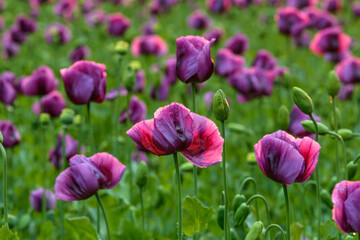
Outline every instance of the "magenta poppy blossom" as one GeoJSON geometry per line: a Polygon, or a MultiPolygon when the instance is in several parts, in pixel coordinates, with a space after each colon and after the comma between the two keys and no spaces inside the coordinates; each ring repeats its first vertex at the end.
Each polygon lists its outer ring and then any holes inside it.
{"type": "Polygon", "coordinates": [[[35,211],[41,212],[42,210],[42,204],[44,195],[44,191],[45,191],[46,205],[45,203],[46,209],[47,211],[55,208],[56,202],[55,195],[49,190],[41,188],[31,191],[30,196],[30,204],[35,211]]]}
{"type": "Polygon", "coordinates": [[[340,11],[342,9],[342,5],[341,0],[325,0],[323,4],[323,9],[329,12],[330,12],[334,13],[340,11]]]}
{"type": "Polygon", "coordinates": [[[210,20],[205,13],[199,10],[196,10],[188,17],[187,22],[189,26],[190,27],[196,29],[205,29],[209,26],[211,22],[210,20]]]}
{"type": "MultiPolygon", "coordinates": [[[[305,130],[301,123],[303,121],[307,120],[311,120],[311,118],[306,114],[301,111],[297,106],[298,105],[294,105],[290,115],[289,125],[287,131],[291,134],[298,137],[305,137],[305,136],[309,137],[313,139],[315,138],[315,134],[310,133],[305,130]]],[[[320,117],[319,117],[314,114],[313,113],[314,118],[317,122],[321,122],[321,121],[320,117]]]]}
{"type": "Polygon", "coordinates": [[[245,61],[243,57],[234,54],[231,50],[227,49],[220,49],[217,54],[217,56],[215,64],[215,73],[221,76],[225,77],[232,74],[233,73],[238,70],[241,70],[245,65],[245,61]]]}
{"type": "Polygon", "coordinates": [[[115,13],[108,16],[108,22],[107,31],[109,35],[114,36],[122,36],[130,25],[131,25],[131,21],[126,17],[120,13],[115,13]]]}
{"type": "Polygon", "coordinates": [[[308,15],[309,19],[309,27],[319,30],[325,29],[326,28],[333,27],[340,24],[339,23],[338,20],[333,16],[327,12],[325,11],[319,10],[315,8],[308,8],[304,10],[307,15],[308,15]]]}
{"type": "Polygon", "coordinates": [[[293,7],[287,7],[285,8],[279,8],[275,17],[279,31],[283,34],[285,35],[289,35],[293,36],[300,35],[302,32],[307,26],[309,22],[309,20],[306,14],[293,7]]]}
{"type": "Polygon", "coordinates": [[[243,55],[248,49],[249,47],[248,39],[246,35],[239,33],[234,36],[228,39],[226,43],[226,48],[230,50],[235,54],[243,55]]]}
{"type": "Polygon", "coordinates": [[[318,32],[317,32],[315,36],[310,44],[310,47],[311,51],[315,53],[315,54],[322,55],[329,52],[332,53],[339,53],[347,51],[350,46],[352,42],[351,37],[343,33],[342,32],[341,28],[337,27],[330,27],[332,28],[327,28],[318,32]]]}
{"type": "Polygon", "coordinates": [[[338,76],[340,81],[344,84],[351,84],[360,83],[360,58],[350,57],[342,61],[336,66],[335,70],[338,76]]]}
{"type": "Polygon", "coordinates": [[[35,32],[37,29],[36,21],[30,18],[28,18],[23,15],[18,15],[16,19],[16,24],[21,31],[26,34],[35,32]]]}
{"type": "Polygon", "coordinates": [[[303,182],[310,178],[316,167],[321,147],[317,142],[312,139],[307,137],[294,139],[294,137],[284,131],[281,130],[264,136],[254,147],[257,162],[262,172],[268,177],[276,182],[284,184],[291,184],[294,182],[303,182]]]}
{"type": "Polygon", "coordinates": [[[356,18],[359,18],[360,16],[360,4],[358,3],[353,3],[352,5],[353,13],[356,18]]]}
{"type": "Polygon", "coordinates": [[[145,72],[142,70],[137,70],[135,74],[135,87],[134,91],[140,93],[142,93],[144,89],[146,81],[146,79],[145,72]]]}
{"type": "Polygon", "coordinates": [[[75,104],[86,104],[92,101],[100,103],[105,99],[106,89],[106,79],[107,75],[105,71],[106,69],[105,65],[90,61],[76,61],[73,65],[66,69],[61,69],[60,71],[64,84],[66,92],[70,100],[75,104]]]}
{"type": "Polygon", "coordinates": [[[41,100],[35,103],[32,107],[33,112],[37,115],[40,115],[40,113],[47,113],[52,117],[56,117],[60,115],[62,111],[66,106],[66,102],[64,98],[62,96],[60,92],[56,91],[53,91],[48,94],[44,96],[41,100]]]}
{"type": "MultiPolygon", "coordinates": [[[[50,160],[56,169],[59,169],[62,165],[63,164],[62,147],[63,134],[61,133],[58,138],[57,141],[55,148],[50,150],[49,152],[49,156],[50,160]]],[[[68,162],[70,158],[77,154],[78,148],[78,141],[74,139],[71,135],[67,134],[66,133],[65,142],[65,149],[66,159],[68,162]]]]}
{"type": "Polygon", "coordinates": [[[4,71],[0,77],[0,101],[4,103],[6,105],[11,105],[15,101],[17,94],[17,92],[15,88],[15,74],[12,73],[12,72],[4,71]]]}
{"type": "MultiPolygon", "coordinates": [[[[132,96],[131,100],[130,101],[129,108],[130,122],[135,123],[139,122],[145,119],[147,110],[145,103],[139,99],[135,96],[132,96]]],[[[124,109],[119,119],[119,122],[122,123],[126,122],[127,116],[127,111],[128,110],[124,109]]]]}
{"type": "Polygon", "coordinates": [[[170,58],[166,60],[165,67],[165,76],[170,84],[171,85],[175,84],[177,80],[176,71],[176,58],[172,57],[170,57],[170,58]]]}
{"type": "Polygon", "coordinates": [[[110,189],[115,187],[121,179],[126,168],[126,166],[119,162],[119,160],[107,153],[98,153],[89,158],[83,155],[75,155],[70,160],[70,167],[65,170],[56,178],[55,187],[55,195],[57,199],[65,201],[74,201],[87,199],[96,193],[99,189],[110,189]]]}
{"type": "Polygon", "coordinates": [[[214,66],[213,61],[211,57],[210,46],[216,39],[209,41],[202,37],[196,36],[186,36],[184,37],[179,37],[176,41],[177,47],[176,60],[177,58],[176,73],[178,78],[182,81],[186,83],[190,83],[194,82],[198,83],[203,82],[210,78],[212,74],[214,66]]]}
{"type": "Polygon", "coordinates": [[[5,147],[13,147],[19,144],[21,140],[20,134],[15,126],[12,122],[8,121],[4,120],[6,121],[0,121],[0,132],[2,133],[3,137],[3,141],[2,145],[5,147]]]}
{"type": "Polygon", "coordinates": [[[215,39],[214,44],[218,42],[219,42],[223,35],[223,30],[220,28],[215,28],[210,30],[205,33],[204,34],[204,38],[210,41],[210,40],[215,39]]]}
{"type": "Polygon", "coordinates": [[[355,86],[352,84],[345,84],[347,85],[343,85],[340,90],[338,94],[338,96],[339,100],[343,101],[350,100],[352,97],[355,90],[355,86]]]}
{"type": "Polygon", "coordinates": [[[336,184],[333,190],[332,197],[333,206],[332,213],[332,218],[336,223],[339,229],[345,233],[356,232],[360,232],[360,218],[359,220],[360,212],[359,202],[360,200],[360,181],[353,182],[345,180],[336,184]]]}
{"type": "Polygon", "coordinates": [[[207,0],[206,3],[207,7],[211,12],[216,13],[224,13],[228,11],[229,11],[230,8],[232,3],[231,0],[207,0]]]}
{"type": "Polygon", "coordinates": [[[86,14],[85,18],[88,25],[92,27],[98,26],[104,23],[106,19],[106,13],[101,10],[95,10],[86,14]]]}
{"type": "Polygon", "coordinates": [[[21,81],[21,88],[22,92],[24,95],[35,96],[35,95],[40,96],[47,94],[56,89],[58,85],[58,81],[55,76],[52,70],[52,69],[47,66],[40,66],[39,68],[32,72],[32,74],[21,81]]]}
{"type": "Polygon", "coordinates": [[[55,15],[60,16],[67,20],[72,20],[73,18],[74,13],[78,6],[78,4],[76,0],[59,0],[54,6],[53,10],[55,15]]]}
{"type": "Polygon", "coordinates": [[[143,36],[135,37],[132,42],[131,47],[132,54],[135,56],[145,55],[149,55],[162,56],[166,54],[168,50],[167,44],[166,43],[160,36],[156,35],[145,35],[143,36]]]}
{"type": "Polygon", "coordinates": [[[45,33],[45,39],[47,43],[52,44],[65,44],[69,42],[72,36],[71,32],[70,31],[65,25],[57,23],[52,23],[46,28],[45,33]]]}
{"type": "Polygon", "coordinates": [[[69,60],[73,63],[75,63],[77,61],[83,60],[87,58],[90,54],[90,50],[87,46],[83,45],[81,45],[77,47],[70,53],[69,60]]]}
{"type": "Polygon", "coordinates": [[[275,70],[275,69],[277,66],[277,59],[269,52],[265,50],[259,50],[252,64],[252,67],[261,68],[259,69],[268,70],[275,70]]]}
{"type": "Polygon", "coordinates": [[[154,114],[154,118],[142,121],[134,125],[126,134],[133,139],[135,143],[141,146],[156,155],[169,155],[177,152],[181,152],[185,158],[195,165],[202,168],[218,163],[222,161],[223,140],[215,123],[205,117],[199,115],[191,112],[181,104],[174,102],[169,105],[158,109],[154,114]]]}
{"type": "Polygon", "coordinates": [[[316,0],[287,0],[287,4],[289,7],[293,7],[298,9],[302,9],[303,8],[316,6],[318,1],[316,0]]]}

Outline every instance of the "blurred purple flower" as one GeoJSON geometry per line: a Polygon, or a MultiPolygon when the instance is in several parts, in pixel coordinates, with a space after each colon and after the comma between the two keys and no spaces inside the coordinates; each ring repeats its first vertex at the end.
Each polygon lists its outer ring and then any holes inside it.
{"type": "MultiPolygon", "coordinates": [[[[41,212],[42,210],[42,205],[44,193],[44,189],[42,188],[41,188],[31,191],[30,196],[30,204],[35,211],[41,212]]],[[[52,210],[55,208],[56,202],[55,196],[51,191],[46,189],[45,192],[46,204],[46,209],[47,211],[52,210]]]]}
{"type": "Polygon", "coordinates": [[[355,88],[356,87],[352,84],[346,84],[348,85],[343,85],[340,90],[338,94],[338,96],[339,100],[343,101],[350,100],[352,98],[355,88]]]}
{"type": "Polygon", "coordinates": [[[128,93],[124,86],[122,84],[120,87],[120,94],[119,93],[119,89],[117,88],[113,89],[106,93],[105,98],[105,100],[110,101],[114,100],[115,99],[120,95],[120,96],[126,96],[128,93]]]}
{"type": "Polygon", "coordinates": [[[350,50],[345,50],[347,51],[339,52],[325,52],[324,55],[324,59],[329,62],[336,63],[338,63],[352,56],[352,54],[350,50]]]}
{"type": "Polygon", "coordinates": [[[20,27],[15,25],[16,26],[13,26],[9,29],[8,34],[10,35],[11,41],[15,42],[16,43],[21,44],[25,42],[26,38],[26,33],[21,31],[20,27]]]}
{"type": "Polygon", "coordinates": [[[216,13],[223,13],[228,12],[232,4],[231,0],[207,0],[206,3],[207,7],[211,12],[216,13]]]}
{"type": "Polygon", "coordinates": [[[165,65],[165,77],[167,78],[166,82],[167,80],[171,86],[172,85],[175,84],[177,80],[176,71],[176,59],[175,57],[171,57],[167,59],[165,65]]]}
{"type": "Polygon", "coordinates": [[[210,40],[215,39],[214,44],[218,42],[219,42],[223,35],[223,30],[220,28],[216,28],[212,29],[208,31],[204,34],[204,38],[210,41],[210,40]]]}
{"type": "MultiPolygon", "coordinates": [[[[130,122],[133,123],[137,123],[145,119],[147,110],[145,103],[139,99],[135,96],[132,96],[131,100],[130,101],[129,108],[130,122]]],[[[122,123],[126,122],[127,118],[127,111],[128,110],[124,109],[121,114],[120,119],[119,117],[119,122],[122,123]]]]}
{"type": "Polygon", "coordinates": [[[32,107],[33,112],[37,115],[40,115],[40,110],[41,112],[42,113],[47,113],[52,117],[56,117],[60,115],[62,111],[66,106],[66,102],[64,98],[62,97],[61,93],[55,90],[42,97],[40,101],[35,103],[32,107]]]}
{"type": "Polygon", "coordinates": [[[340,24],[339,23],[338,20],[333,16],[327,12],[325,11],[319,10],[315,8],[308,8],[303,11],[307,14],[307,15],[309,18],[309,27],[311,27],[315,29],[320,30],[331,27],[333,27],[340,24]]]}
{"type": "MultiPolygon", "coordinates": [[[[302,125],[301,122],[307,120],[311,120],[309,116],[301,111],[295,104],[290,114],[290,118],[289,125],[287,131],[291,134],[297,137],[305,137],[305,136],[309,137],[313,139],[315,138],[315,134],[312,134],[306,131],[302,125]]],[[[321,122],[321,118],[315,115],[314,114],[314,118],[317,122],[321,122]]]]}
{"type": "Polygon", "coordinates": [[[13,57],[18,54],[19,50],[19,44],[13,41],[9,32],[8,32],[4,34],[2,38],[2,46],[3,52],[2,54],[5,59],[7,59],[13,57]]]}
{"type": "Polygon", "coordinates": [[[108,16],[108,23],[107,30],[109,35],[114,36],[122,36],[129,26],[130,26],[131,22],[130,20],[120,13],[115,13],[108,16]]]}
{"type": "Polygon", "coordinates": [[[82,13],[87,14],[91,11],[96,7],[97,7],[98,3],[96,0],[85,0],[83,4],[82,5],[82,13]]]}
{"type": "Polygon", "coordinates": [[[28,18],[23,15],[18,15],[16,19],[16,23],[19,29],[24,33],[32,33],[36,31],[37,29],[36,21],[30,18],[28,18]]]}
{"type": "Polygon", "coordinates": [[[54,6],[54,14],[58,16],[60,16],[66,19],[67,20],[72,20],[73,18],[74,11],[76,10],[77,6],[77,1],[75,0],[59,0],[54,6]]]}
{"type": "Polygon", "coordinates": [[[65,44],[69,42],[72,36],[70,30],[64,25],[57,23],[53,23],[49,25],[48,26],[45,31],[45,39],[47,43],[52,44],[65,44]]]}
{"type": "Polygon", "coordinates": [[[360,83],[360,59],[358,58],[352,57],[348,57],[348,58],[342,61],[336,66],[335,70],[338,76],[340,81],[344,84],[351,84],[360,83]]]}
{"type": "Polygon", "coordinates": [[[166,54],[168,50],[167,44],[166,43],[160,36],[156,35],[145,35],[143,36],[135,37],[132,42],[131,47],[132,54],[135,56],[145,55],[149,55],[162,56],[166,54]]]}
{"type": "Polygon", "coordinates": [[[146,162],[144,163],[148,164],[148,158],[146,152],[142,151],[137,151],[132,153],[131,152],[131,157],[132,161],[137,162],[146,162]]]}
{"type": "Polygon", "coordinates": [[[86,59],[90,54],[90,50],[87,46],[83,45],[81,45],[77,47],[70,53],[69,60],[73,63],[75,63],[77,61],[86,59]]]}
{"type": "Polygon", "coordinates": [[[210,20],[206,14],[202,11],[198,10],[196,10],[188,17],[187,22],[189,26],[190,27],[196,29],[206,29],[210,24],[210,20]]]}
{"type": "Polygon", "coordinates": [[[209,92],[211,91],[207,92],[206,92],[203,97],[204,101],[206,106],[209,110],[212,109],[212,103],[214,95],[214,92],[209,92]]]}
{"type": "Polygon", "coordinates": [[[289,7],[293,7],[298,9],[302,9],[303,8],[316,6],[318,1],[316,0],[287,0],[287,4],[289,7]]]}
{"type": "Polygon", "coordinates": [[[245,61],[243,57],[234,54],[231,50],[227,49],[220,49],[218,52],[215,64],[215,73],[221,76],[225,77],[230,75],[236,71],[241,70],[244,66],[245,68],[245,61]]]}
{"type": "Polygon", "coordinates": [[[322,55],[328,52],[333,53],[339,53],[347,51],[352,42],[351,37],[343,33],[342,32],[341,28],[337,27],[330,27],[332,28],[327,28],[318,32],[314,37],[310,45],[310,47],[311,51],[315,53],[315,54],[322,55]]]}
{"type": "Polygon", "coordinates": [[[150,3],[150,9],[151,13],[156,15],[161,14],[168,12],[171,8],[171,7],[177,3],[177,0],[152,0],[150,3]]]}
{"type": "MultiPolygon", "coordinates": [[[[58,137],[57,142],[55,148],[50,150],[49,153],[49,158],[51,162],[56,169],[60,169],[63,163],[62,147],[62,143],[63,135],[61,132],[58,137]]],[[[67,162],[68,160],[76,154],[77,154],[78,148],[78,141],[74,139],[71,135],[67,134],[66,133],[65,142],[65,152],[67,162]]]]}
{"type": "Polygon", "coordinates": [[[280,33],[287,35],[293,36],[300,35],[304,29],[308,26],[309,22],[308,16],[304,13],[295,8],[291,7],[288,7],[284,8],[278,8],[275,18],[280,33]]]}
{"type": "Polygon", "coordinates": [[[352,7],[353,9],[353,13],[356,18],[359,18],[360,16],[360,3],[353,3],[352,7]]]}
{"type": "Polygon", "coordinates": [[[135,74],[135,78],[136,82],[135,83],[135,87],[134,91],[140,93],[142,93],[144,89],[146,81],[145,72],[142,70],[137,70],[135,74]]]}
{"type": "Polygon", "coordinates": [[[323,3],[323,9],[329,12],[333,12],[334,13],[340,11],[342,9],[342,5],[341,0],[325,0],[323,3]]]}
{"type": "Polygon", "coordinates": [[[248,39],[246,35],[239,33],[234,36],[228,39],[226,43],[226,48],[230,50],[235,54],[239,54],[241,55],[245,53],[248,50],[249,46],[248,39]]]}
{"type": "Polygon", "coordinates": [[[104,23],[106,19],[106,17],[105,13],[101,10],[95,10],[90,12],[84,17],[86,18],[86,22],[89,26],[94,27],[94,26],[98,26],[104,23]]]}
{"type": "Polygon", "coordinates": [[[4,140],[2,144],[5,148],[8,147],[13,147],[19,144],[21,140],[20,134],[15,126],[12,122],[4,120],[5,121],[0,121],[0,132],[1,132],[3,136],[3,140],[4,140]]]}
{"type": "Polygon", "coordinates": [[[34,95],[41,96],[46,94],[56,89],[58,85],[58,80],[56,79],[54,74],[52,70],[47,66],[40,66],[39,68],[34,71],[33,71],[31,75],[23,79],[21,83],[21,89],[23,94],[25,95],[34,96],[34,95]]]}
{"type": "Polygon", "coordinates": [[[17,92],[15,88],[15,74],[11,72],[5,71],[1,74],[0,79],[0,101],[4,103],[6,105],[11,105],[15,101],[17,94],[17,92]]]}

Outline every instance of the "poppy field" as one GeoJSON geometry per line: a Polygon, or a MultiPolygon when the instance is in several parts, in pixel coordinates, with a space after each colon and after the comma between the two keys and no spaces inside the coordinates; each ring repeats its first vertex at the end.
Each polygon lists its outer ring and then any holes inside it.
{"type": "Polygon", "coordinates": [[[0,64],[0,240],[163,240],[170,239],[217,240],[343,240],[360,239],[360,173],[358,169],[360,134],[360,43],[360,2],[354,0],[57,0],[0,0],[1,59],[0,64]]]}

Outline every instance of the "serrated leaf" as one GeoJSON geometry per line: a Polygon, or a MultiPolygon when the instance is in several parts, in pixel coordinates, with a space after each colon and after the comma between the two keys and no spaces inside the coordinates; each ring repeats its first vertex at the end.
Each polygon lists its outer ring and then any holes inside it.
{"type": "Polygon", "coordinates": [[[16,231],[14,231],[10,230],[8,224],[3,225],[0,229],[0,239],[7,240],[19,240],[19,236],[18,238],[16,231]]]}
{"type": "Polygon", "coordinates": [[[206,230],[208,223],[212,218],[214,214],[214,210],[213,209],[209,207],[205,207],[196,197],[192,197],[188,196],[183,200],[183,216],[182,231],[183,231],[185,235],[190,236],[194,235],[196,233],[200,233],[206,230]]]}
{"type": "Polygon", "coordinates": [[[93,225],[87,217],[77,217],[75,218],[67,218],[65,222],[65,233],[67,237],[67,239],[77,240],[81,240],[85,239],[90,240],[96,240],[98,239],[96,231],[93,225]]]}

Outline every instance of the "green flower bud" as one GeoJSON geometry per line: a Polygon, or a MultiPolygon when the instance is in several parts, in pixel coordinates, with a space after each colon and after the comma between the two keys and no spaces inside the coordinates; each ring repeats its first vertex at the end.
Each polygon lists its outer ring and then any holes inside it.
{"type": "Polygon", "coordinates": [[[74,121],[74,116],[75,114],[73,110],[68,108],[66,108],[62,110],[60,117],[60,121],[65,125],[69,125],[73,123],[74,121]]]}
{"type": "Polygon", "coordinates": [[[230,239],[233,240],[238,240],[238,235],[234,229],[232,227],[230,230],[230,239]]]}
{"type": "Polygon", "coordinates": [[[310,115],[313,111],[314,113],[314,108],[312,100],[306,92],[300,88],[297,87],[293,87],[293,89],[292,93],[295,104],[297,105],[302,112],[308,115],[310,115]]]}
{"type": "Polygon", "coordinates": [[[45,125],[44,126],[49,124],[50,122],[51,117],[50,116],[48,113],[41,113],[40,116],[40,121],[41,125],[45,125]]]}
{"type": "Polygon", "coordinates": [[[220,89],[218,90],[217,90],[214,96],[212,104],[213,108],[214,116],[215,114],[216,119],[220,121],[224,121],[228,119],[229,113],[229,105],[224,92],[222,92],[224,91],[220,89]]]}
{"type": "Polygon", "coordinates": [[[358,167],[356,163],[353,162],[355,161],[350,161],[347,165],[348,176],[348,180],[352,180],[355,177],[358,167]]]}
{"type": "Polygon", "coordinates": [[[328,94],[333,97],[335,97],[338,93],[341,87],[341,84],[337,75],[335,71],[330,71],[328,78],[327,87],[328,94]]]}
{"type": "Polygon", "coordinates": [[[193,167],[194,165],[190,162],[186,161],[188,162],[186,162],[182,164],[181,163],[180,170],[181,172],[185,173],[185,172],[189,173],[193,172],[193,167]]]}
{"type": "Polygon", "coordinates": [[[323,202],[331,209],[333,207],[333,203],[332,202],[330,193],[327,190],[323,189],[322,189],[320,193],[322,202],[323,202]]]}
{"type": "Polygon", "coordinates": [[[73,123],[78,126],[81,125],[81,115],[78,114],[74,116],[74,118],[73,123]]]}
{"type": "Polygon", "coordinates": [[[337,177],[335,176],[333,176],[330,180],[329,184],[327,189],[328,189],[329,192],[332,192],[334,188],[338,181],[337,182],[337,177]]]}
{"type": "MultiPolygon", "coordinates": [[[[314,123],[310,120],[304,120],[306,121],[302,121],[301,123],[305,130],[309,132],[310,133],[315,133],[316,128],[315,127],[314,123]]],[[[327,126],[321,123],[317,122],[318,127],[318,131],[319,135],[325,135],[329,133],[329,130],[327,126]]]]}
{"type": "Polygon", "coordinates": [[[340,129],[339,128],[338,133],[344,140],[350,140],[353,136],[353,131],[349,129],[340,129]]]}
{"type": "Polygon", "coordinates": [[[116,139],[119,144],[124,144],[125,142],[125,138],[121,136],[118,136],[116,139]]]}
{"type": "Polygon", "coordinates": [[[129,43],[125,41],[119,41],[115,44],[114,51],[120,55],[124,55],[128,52],[129,48],[129,43]]]}
{"type": "Polygon", "coordinates": [[[146,163],[142,161],[138,164],[138,167],[136,173],[135,180],[136,178],[136,183],[140,189],[146,185],[148,177],[148,167],[146,163]]]}
{"type": "Polygon", "coordinates": [[[289,111],[286,106],[283,105],[279,108],[277,118],[278,125],[280,129],[285,130],[288,128],[289,124],[290,115],[289,111]]]}
{"type": "Polygon", "coordinates": [[[2,144],[4,140],[2,132],[0,130],[0,144],[2,144]]]}
{"type": "Polygon", "coordinates": [[[232,205],[233,212],[236,213],[236,211],[242,203],[246,202],[246,197],[244,195],[240,194],[236,194],[233,200],[232,205]]]}
{"type": "Polygon", "coordinates": [[[241,226],[245,221],[250,212],[250,208],[249,207],[246,203],[242,203],[238,209],[237,210],[234,216],[234,226],[237,227],[241,226]]]}
{"type": "Polygon", "coordinates": [[[251,152],[247,154],[246,158],[246,162],[252,165],[255,164],[253,165],[257,164],[257,162],[256,157],[254,152],[251,152]]]}
{"type": "Polygon", "coordinates": [[[250,229],[247,235],[246,236],[245,240],[256,240],[260,239],[260,238],[263,228],[264,224],[260,221],[257,222],[256,221],[250,229]]]}
{"type": "Polygon", "coordinates": [[[138,61],[131,61],[129,64],[130,69],[134,71],[135,72],[141,69],[141,63],[138,61]]]}
{"type": "Polygon", "coordinates": [[[217,214],[216,212],[218,226],[223,230],[224,230],[224,219],[225,207],[224,205],[220,205],[217,210],[217,214]]]}

